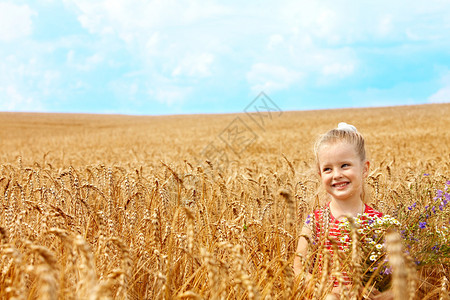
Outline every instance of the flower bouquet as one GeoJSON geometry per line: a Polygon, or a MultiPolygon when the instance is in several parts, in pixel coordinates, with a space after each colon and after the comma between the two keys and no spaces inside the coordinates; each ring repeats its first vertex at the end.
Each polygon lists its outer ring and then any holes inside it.
{"type": "MultiPolygon", "coordinates": [[[[393,227],[400,226],[400,222],[396,219],[388,215],[385,215],[381,217],[373,216],[366,214],[358,214],[354,221],[357,226],[357,232],[359,237],[359,241],[361,245],[360,252],[362,275],[362,286],[372,286],[381,291],[388,289],[390,284],[390,276],[391,270],[387,261],[385,245],[384,246],[386,232],[393,227]]],[[[343,246],[344,252],[349,256],[352,243],[351,234],[351,225],[349,221],[345,220],[338,225],[341,232],[341,237],[340,242],[343,246]]]]}

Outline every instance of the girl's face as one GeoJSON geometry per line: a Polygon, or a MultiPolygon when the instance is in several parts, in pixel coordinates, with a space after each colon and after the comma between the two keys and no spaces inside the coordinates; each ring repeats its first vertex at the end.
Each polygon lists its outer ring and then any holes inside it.
{"type": "Polygon", "coordinates": [[[361,197],[364,181],[368,174],[369,166],[369,161],[362,162],[356,151],[354,146],[348,143],[342,142],[338,142],[336,143],[322,145],[318,152],[319,166],[319,174],[326,191],[333,199],[343,201],[361,199],[361,197]]]}

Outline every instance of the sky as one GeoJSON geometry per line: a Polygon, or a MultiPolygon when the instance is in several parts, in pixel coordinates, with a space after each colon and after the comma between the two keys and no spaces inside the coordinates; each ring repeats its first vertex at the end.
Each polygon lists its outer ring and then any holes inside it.
{"type": "Polygon", "coordinates": [[[354,107],[365,107],[450,102],[450,0],[408,1],[377,0],[373,1],[321,0],[242,1],[154,0],[0,0],[0,111],[102,113],[150,115],[242,112],[262,91],[282,110],[301,110],[354,107]]]}

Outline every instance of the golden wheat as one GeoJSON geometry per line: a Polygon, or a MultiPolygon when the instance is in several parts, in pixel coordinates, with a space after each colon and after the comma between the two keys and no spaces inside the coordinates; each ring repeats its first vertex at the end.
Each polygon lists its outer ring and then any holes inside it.
{"type": "MultiPolygon", "coordinates": [[[[336,249],[329,258],[324,251],[325,262],[322,272],[314,263],[314,257],[320,253],[311,251],[302,261],[303,273],[295,279],[291,268],[301,226],[307,214],[324,200],[314,165],[312,146],[317,135],[343,121],[355,124],[366,137],[372,164],[368,184],[372,205],[385,213],[395,214],[419,197],[432,197],[430,188],[450,179],[450,139],[447,130],[450,126],[450,104],[406,107],[300,112],[286,112],[262,131],[246,120],[258,138],[237,157],[224,142],[216,148],[233,158],[227,167],[201,153],[216,138],[236,115],[154,117],[20,114],[0,113],[4,129],[0,134],[0,198],[4,213],[0,219],[1,251],[0,299],[311,299],[324,299],[332,288],[327,275],[336,276],[341,288],[341,299],[358,298],[369,289],[360,283],[362,257],[355,242],[352,261],[345,260],[336,249]],[[354,285],[351,291],[343,285],[343,272],[347,267],[353,269],[354,285]]],[[[408,298],[447,299],[449,293],[448,264],[425,269],[416,274],[412,260],[398,250],[398,238],[390,242],[393,259],[393,292],[409,288],[408,298]]]]}

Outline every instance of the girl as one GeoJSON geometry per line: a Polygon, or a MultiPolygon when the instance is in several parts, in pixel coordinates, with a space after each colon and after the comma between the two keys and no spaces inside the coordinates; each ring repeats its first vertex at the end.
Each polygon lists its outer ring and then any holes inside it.
{"type": "MultiPolygon", "coordinates": [[[[329,199],[325,206],[315,211],[312,217],[308,217],[302,230],[296,252],[306,258],[308,244],[305,235],[315,244],[325,241],[325,246],[333,258],[331,241],[325,238],[325,233],[336,240],[339,248],[343,250],[343,245],[339,241],[340,230],[338,226],[341,220],[347,216],[355,216],[365,213],[372,217],[377,216],[381,218],[382,214],[363,202],[365,197],[364,182],[368,175],[370,164],[366,157],[364,139],[354,126],[344,123],[340,123],[337,128],[329,131],[318,139],[314,147],[317,165],[317,171],[329,199]]],[[[336,278],[332,278],[334,287],[332,293],[327,299],[338,299],[340,293],[336,278]]],[[[294,261],[294,270],[296,277],[302,271],[301,259],[297,255],[294,261]]],[[[343,274],[345,284],[350,285],[351,281],[347,275],[343,274]]],[[[379,299],[389,299],[390,297],[386,295],[379,299]]],[[[318,261],[320,265],[320,256],[318,261]]]]}

